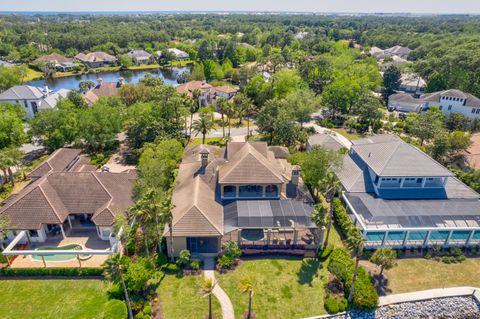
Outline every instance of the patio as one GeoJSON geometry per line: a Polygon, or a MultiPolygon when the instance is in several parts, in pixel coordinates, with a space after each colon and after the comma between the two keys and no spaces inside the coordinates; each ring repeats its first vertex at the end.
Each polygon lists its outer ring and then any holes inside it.
{"type": "MultiPolygon", "coordinates": [[[[41,243],[29,243],[23,250],[34,250],[43,247],[61,247],[74,244],[80,245],[86,250],[94,250],[107,251],[110,249],[110,245],[109,241],[101,240],[98,236],[95,229],[74,229],[67,231],[67,237],[65,238],[61,235],[54,236],[50,235],[46,241],[41,243]]],[[[80,267],[79,260],[76,258],[63,261],[57,261],[45,260],[45,266],[42,260],[36,260],[30,255],[17,255],[11,263],[11,268],[25,268],[50,267],[80,267]]],[[[81,267],[100,267],[110,255],[104,254],[99,255],[95,254],[81,260],[80,259],[81,267]]]]}

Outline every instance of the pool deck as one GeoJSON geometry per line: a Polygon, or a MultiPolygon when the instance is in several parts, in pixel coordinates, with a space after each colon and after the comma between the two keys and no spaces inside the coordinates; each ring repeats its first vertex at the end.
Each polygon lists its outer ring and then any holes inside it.
{"type": "MultiPolygon", "coordinates": [[[[84,230],[80,231],[72,230],[65,239],[61,236],[50,236],[44,243],[33,243],[28,245],[26,249],[36,249],[43,246],[55,246],[57,247],[72,244],[78,244],[88,249],[97,250],[106,250],[110,248],[109,242],[100,239],[97,235],[95,230],[84,230]]],[[[11,265],[12,268],[43,268],[45,264],[40,260],[33,260],[32,256],[17,256],[11,265]]],[[[103,263],[107,260],[108,255],[92,255],[89,259],[81,261],[81,267],[101,267],[103,263]]],[[[79,262],[76,258],[71,260],[63,261],[46,261],[46,267],[80,267],[79,262]]]]}

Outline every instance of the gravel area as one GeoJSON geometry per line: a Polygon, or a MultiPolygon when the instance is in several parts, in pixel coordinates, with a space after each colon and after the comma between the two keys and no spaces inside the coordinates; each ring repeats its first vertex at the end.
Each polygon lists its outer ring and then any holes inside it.
{"type": "Polygon", "coordinates": [[[329,319],[405,319],[415,318],[438,319],[480,319],[480,304],[472,297],[449,297],[447,298],[440,298],[429,300],[414,302],[408,302],[384,306],[379,308],[374,312],[359,312],[355,311],[342,315],[331,316],[329,319]]]}

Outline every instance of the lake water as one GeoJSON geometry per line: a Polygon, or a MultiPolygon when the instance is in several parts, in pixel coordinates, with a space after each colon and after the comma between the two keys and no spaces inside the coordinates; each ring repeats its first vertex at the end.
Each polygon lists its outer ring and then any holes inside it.
{"type": "Polygon", "coordinates": [[[81,75],[68,77],[51,79],[40,79],[27,82],[26,84],[39,87],[47,86],[54,91],[61,89],[78,90],[80,81],[93,81],[95,84],[100,77],[104,82],[117,82],[119,77],[123,77],[126,83],[130,83],[134,84],[139,82],[145,75],[150,74],[156,77],[162,78],[165,84],[173,85],[177,84],[177,76],[183,73],[189,71],[189,67],[181,67],[181,68],[145,70],[133,71],[126,71],[104,72],[93,74],[83,74],[81,75]]]}

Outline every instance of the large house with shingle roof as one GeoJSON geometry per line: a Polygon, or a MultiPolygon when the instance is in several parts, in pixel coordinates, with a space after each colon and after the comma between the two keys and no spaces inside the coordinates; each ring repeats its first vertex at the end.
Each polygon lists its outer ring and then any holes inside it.
{"type": "Polygon", "coordinates": [[[91,68],[96,68],[116,65],[117,61],[117,58],[107,53],[96,51],[98,52],[93,52],[85,54],[84,53],[80,53],[75,56],[75,60],[76,60],[91,68]]]}
{"type": "MultiPolygon", "coordinates": [[[[269,147],[265,142],[229,142],[226,148],[204,145],[189,147],[185,150],[185,157],[181,164],[173,194],[172,231],[175,257],[183,249],[187,249],[194,253],[210,253],[215,254],[220,251],[222,242],[232,240],[238,243],[242,249],[305,249],[314,248],[317,229],[309,217],[313,209],[313,200],[300,175],[299,167],[290,165],[286,160],[285,149],[276,147],[269,147]]],[[[170,235],[168,226],[165,230],[165,235],[170,235]]]]}
{"type": "Polygon", "coordinates": [[[108,240],[111,235],[115,216],[122,214],[133,204],[132,190],[136,177],[136,171],[128,171],[120,173],[98,172],[95,167],[88,164],[88,159],[80,154],[80,150],[63,148],[52,153],[45,162],[29,174],[33,181],[18,193],[11,196],[5,200],[0,208],[0,214],[8,216],[10,233],[7,237],[11,240],[22,231],[26,231],[29,242],[45,242],[50,236],[60,233],[65,237],[72,229],[90,229],[95,230],[98,237],[103,240],[108,240]]]}
{"type": "Polygon", "coordinates": [[[342,197],[351,218],[366,239],[366,248],[391,247],[395,248],[410,247],[425,247],[434,245],[451,246],[467,246],[480,243],[480,195],[457,179],[454,174],[417,148],[392,135],[379,135],[368,138],[352,141],[353,145],[350,153],[345,156],[343,167],[338,175],[344,189],[342,197]]]}

